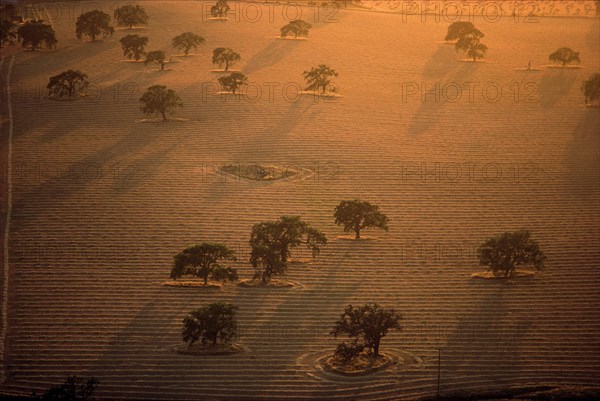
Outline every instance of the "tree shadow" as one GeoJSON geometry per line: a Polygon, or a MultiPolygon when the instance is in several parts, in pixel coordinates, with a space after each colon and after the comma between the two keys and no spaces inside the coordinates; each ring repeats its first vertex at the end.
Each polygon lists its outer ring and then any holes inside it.
{"type": "Polygon", "coordinates": [[[442,380],[441,391],[448,393],[461,393],[465,380],[484,384],[491,389],[493,386],[502,387],[518,384],[522,357],[520,347],[523,340],[532,329],[531,319],[522,312],[518,312],[510,306],[512,291],[526,291],[525,287],[531,284],[525,281],[511,284],[500,281],[477,280],[471,283],[474,301],[471,307],[461,315],[456,328],[442,347],[442,380]]]}
{"type": "Polygon", "coordinates": [[[552,69],[545,72],[540,81],[539,87],[540,103],[543,108],[552,108],[559,100],[568,95],[569,92],[576,79],[576,71],[566,71],[562,69],[552,69]]]}
{"type": "Polygon", "coordinates": [[[589,201],[590,197],[596,197],[596,201],[600,191],[600,182],[599,178],[600,170],[600,152],[598,140],[598,134],[600,131],[600,114],[597,108],[584,109],[584,116],[579,122],[572,136],[571,142],[567,145],[566,154],[566,164],[568,167],[565,186],[569,194],[575,193],[589,201]]]}
{"type": "Polygon", "coordinates": [[[244,72],[249,75],[261,69],[275,65],[295,49],[302,42],[298,41],[288,41],[273,39],[273,42],[253,56],[249,59],[244,68],[244,72]]]}

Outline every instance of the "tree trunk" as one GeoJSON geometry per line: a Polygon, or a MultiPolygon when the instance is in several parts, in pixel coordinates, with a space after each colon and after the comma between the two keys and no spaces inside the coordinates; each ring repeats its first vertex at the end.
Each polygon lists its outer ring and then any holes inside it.
{"type": "Polygon", "coordinates": [[[357,227],[355,229],[355,239],[357,240],[361,238],[360,235],[360,229],[361,228],[357,227]]]}
{"type": "Polygon", "coordinates": [[[161,69],[162,72],[164,69],[164,63],[165,65],[164,61],[160,61],[161,69]]]}
{"type": "Polygon", "coordinates": [[[229,64],[226,60],[225,65],[225,71],[228,71],[229,64]]]}
{"type": "Polygon", "coordinates": [[[163,121],[167,121],[166,115],[164,110],[161,110],[162,118],[163,116],[163,121]]]}
{"type": "Polygon", "coordinates": [[[377,358],[379,355],[379,348],[380,344],[378,339],[373,345],[373,354],[374,358],[377,358]]]}
{"type": "Polygon", "coordinates": [[[206,286],[208,281],[208,274],[204,276],[204,286],[206,286]]]}

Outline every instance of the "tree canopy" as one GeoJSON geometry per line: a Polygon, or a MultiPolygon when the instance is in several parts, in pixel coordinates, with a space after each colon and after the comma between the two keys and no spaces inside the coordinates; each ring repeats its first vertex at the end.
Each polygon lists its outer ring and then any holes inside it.
{"type": "Polygon", "coordinates": [[[472,31],[476,29],[473,23],[468,21],[458,21],[451,24],[448,28],[445,38],[446,41],[450,41],[459,39],[467,34],[471,33],[472,31]]]}
{"type": "Polygon", "coordinates": [[[524,230],[513,232],[507,232],[491,238],[487,240],[478,248],[479,260],[480,265],[488,266],[491,271],[497,276],[510,277],[515,274],[517,266],[522,265],[532,265],[537,269],[543,268],[546,257],[540,249],[538,243],[531,239],[530,231],[524,230]]]}
{"type": "Polygon", "coordinates": [[[5,43],[14,44],[14,40],[17,38],[16,29],[16,24],[9,20],[0,20],[0,47],[4,46],[5,43]]]}
{"type": "Polygon", "coordinates": [[[181,100],[174,90],[170,89],[162,85],[155,85],[148,88],[147,90],[140,99],[141,107],[142,112],[148,115],[156,113],[162,115],[163,121],[167,121],[166,113],[173,113],[175,108],[179,107],[183,107],[181,100]]]}
{"type": "Polygon", "coordinates": [[[190,275],[204,279],[204,285],[207,285],[209,279],[216,281],[234,281],[238,278],[236,269],[230,267],[226,267],[221,264],[222,261],[235,260],[235,252],[223,244],[217,243],[202,243],[202,244],[191,246],[178,253],[174,258],[173,266],[170,275],[171,278],[176,279],[186,275],[190,275]]]}
{"type": "Polygon", "coordinates": [[[472,29],[472,30],[466,33],[459,38],[455,45],[456,51],[464,51],[468,57],[472,58],[474,62],[475,61],[484,57],[485,54],[488,49],[486,45],[481,43],[481,39],[485,36],[482,32],[475,28],[472,29]]]}
{"type": "Polygon", "coordinates": [[[68,376],[64,383],[58,386],[51,387],[48,391],[45,392],[41,399],[44,401],[86,401],[92,396],[99,382],[96,378],[92,377],[88,379],[81,378],[77,376],[68,376]]]}
{"type": "Polygon", "coordinates": [[[248,80],[246,76],[242,73],[238,72],[234,72],[229,75],[218,78],[218,80],[222,86],[225,91],[230,91],[236,94],[237,89],[247,84],[248,80]]]}
{"type": "Polygon", "coordinates": [[[313,67],[308,71],[304,71],[303,76],[307,82],[308,86],[307,85],[306,90],[313,90],[317,92],[320,90],[324,94],[331,86],[331,77],[337,77],[338,73],[333,69],[326,65],[322,64],[317,67],[313,67]]]}
{"type": "Polygon", "coordinates": [[[119,39],[122,46],[124,56],[125,56],[129,59],[140,60],[145,53],[145,48],[148,42],[148,37],[142,37],[135,34],[129,34],[119,39]]]}
{"type": "Polygon", "coordinates": [[[179,35],[172,39],[172,48],[184,50],[186,57],[192,48],[196,49],[198,45],[199,45],[205,42],[204,38],[192,32],[186,32],[179,35]]]}
{"type": "Polygon", "coordinates": [[[553,53],[549,55],[549,60],[554,62],[558,62],[562,63],[563,68],[568,64],[575,63],[579,64],[581,62],[580,57],[580,53],[574,51],[570,48],[566,47],[562,47],[553,53]]]}
{"type": "Polygon", "coordinates": [[[114,17],[118,24],[124,26],[129,26],[130,29],[135,25],[147,24],[148,20],[148,16],[145,11],[144,8],[139,5],[127,4],[122,6],[115,9],[114,13],[114,17]]]}
{"type": "Polygon", "coordinates": [[[340,201],[340,203],[334,210],[335,223],[338,225],[344,225],[344,232],[355,232],[355,239],[360,239],[360,231],[364,229],[377,228],[387,231],[389,220],[387,216],[379,211],[379,207],[366,201],[356,200],[340,201]]]}
{"type": "Polygon", "coordinates": [[[600,101],[600,73],[594,73],[586,80],[582,84],[580,88],[585,97],[587,103],[591,103],[600,101]]]}
{"type": "Polygon", "coordinates": [[[259,279],[265,283],[269,281],[273,275],[279,275],[284,274],[291,251],[295,248],[303,244],[312,252],[313,256],[317,256],[323,246],[327,245],[327,238],[323,233],[302,221],[299,216],[283,216],[280,220],[260,223],[253,226],[250,241],[252,249],[250,261],[255,269],[255,279],[259,279]]]}
{"type": "Polygon", "coordinates": [[[235,318],[238,307],[230,303],[218,302],[189,312],[183,321],[182,337],[184,342],[191,345],[199,341],[204,345],[208,344],[217,345],[219,341],[223,344],[227,344],[236,336],[236,322],[235,318]]]}
{"type": "Polygon", "coordinates": [[[70,100],[80,91],[88,86],[89,84],[87,75],[78,70],[69,69],[57,75],[50,77],[49,82],[47,85],[49,96],[60,98],[67,95],[70,100]]]}
{"type": "Polygon", "coordinates": [[[219,0],[211,7],[210,12],[211,15],[216,18],[225,18],[230,9],[230,7],[227,2],[226,0],[219,0]]]}
{"type": "Polygon", "coordinates": [[[385,309],[375,303],[357,307],[348,305],[335,324],[333,329],[330,334],[335,338],[344,335],[352,339],[351,343],[343,343],[338,346],[335,353],[336,357],[346,362],[350,361],[361,353],[366,348],[369,354],[375,358],[379,356],[380,343],[382,338],[387,335],[388,331],[394,329],[401,329],[400,324],[401,316],[393,309],[385,309]]]}
{"type": "Polygon", "coordinates": [[[97,36],[101,35],[105,37],[114,34],[114,28],[110,24],[110,15],[98,10],[92,10],[79,16],[76,22],[76,36],[79,40],[84,35],[91,37],[92,41],[95,41],[97,36]]]}
{"type": "Polygon", "coordinates": [[[231,66],[241,59],[241,55],[229,48],[216,48],[213,52],[212,63],[219,66],[219,68],[223,68],[224,65],[224,71],[228,71],[230,66],[231,66]]]}
{"type": "Polygon", "coordinates": [[[41,20],[32,20],[27,22],[18,28],[17,33],[21,40],[22,46],[25,48],[30,47],[32,51],[34,51],[41,46],[45,46],[47,48],[54,48],[57,43],[56,33],[50,24],[46,24],[41,20]]]}
{"type": "Polygon", "coordinates": [[[147,53],[146,52],[146,57],[144,63],[146,65],[149,63],[155,63],[159,64],[161,71],[164,70],[164,67],[166,63],[166,55],[164,51],[160,50],[154,50],[156,51],[151,51],[147,53]]]}
{"type": "Polygon", "coordinates": [[[302,20],[298,19],[299,20],[294,20],[290,22],[284,26],[280,29],[281,37],[286,37],[292,35],[296,38],[300,36],[301,37],[308,37],[309,31],[312,27],[312,25],[302,20]]]}

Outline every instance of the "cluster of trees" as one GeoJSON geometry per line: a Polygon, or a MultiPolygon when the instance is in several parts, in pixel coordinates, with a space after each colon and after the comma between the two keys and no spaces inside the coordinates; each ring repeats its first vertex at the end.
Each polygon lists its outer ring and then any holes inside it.
{"type": "MultiPolygon", "coordinates": [[[[335,350],[334,357],[344,363],[350,363],[361,354],[365,354],[373,358],[379,358],[381,341],[391,330],[399,330],[401,317],[394,309],[382,307],[375,303],[356,307],[350,304],[346,307],[330,333],[335,338],[346,335],[351,341],[340,343],[335,350]]],[[[230,344],[237,334],[237,326],[236,317],[239,306],[224,302],[216,302],[189,312],[183,319],[182,337],[184,342],[189,346],[198,342],[204,345],[225,345],[230,344]]]]}
{"type": "Polygon", "coordinates": [[[61,384],[57,386],[54,386],[49,389],[39,398],[34,391],[31,399],[39,399],[43,401],[85,401],[90,399],[99,383],[97,379],[93,377],[87,379],[76,376],[68,376],[66,380],[61,384]]]}
{"type": "Polygon", "coordinates": [[[590,103],[599,102],[600,104],[600,73],[593,73],[587,80],[583,82],[581,86],[581,90],[585,97],[586,103],[590,103]]]}
{"type": "Polygon", "coordinates": [[[555,62],[561,63],[563,68],[568,64],[575,63],[579,64],[581,62],[580,57],[580,53],[574,51],[570,48],[566,47],[562,47],[553,53],[549,55],[549,60],[555,62]]]}
{"type": "MultiPolygon", "coordinates": [[[[401,330],[400,322],[401,316],[394,308],[385,308],[373,302],[362,306],[347,305],[329,334],[335,338],[347,336],[348,340],[338,344],[333,354],[334,358],[342,364],[350,364],[357,358],[364,356],[377,359],[380,355],[381,341],[391,330],[401,330]]],[[[280,221],[257,224],[253,228],[251,242],[253,246],[253,255],[255,249],[269,249],[260,252],[276,262],[268,262],[269,270],[263,268],[257,269],[255,277],[264,281],[274,274],[282,274],[291,249],[304,243],[318,253],[320,247],[327,243],[325,236],[296,217],[283,217],[280,221]]],[[[532,265],[539,269],[543,267],[546,258],[536,241],[532,239],[529,231],[522,230],[513,232],[507,232],[488,239],[479,247],[480,264],[488,266],[495,275],[503,277],[512,277],[518,265],[532,265]]],[[[189,312],[183,321],[182,337],[184,342],[189,345],[199,342],[204,345],[229,344],[236,335],[236,314],[239,308],[231,303],[219,302],[189,312]]],[[[192,249],[189,248],[175,257],[175,261],[171,276],[176,278],[185,272],[203,277],[206,283],[210,275],[221,269],[220,277],[225,277],[224,268],[217,263],[221,260],[234,260],[233,252],[221,244],[203,244],[192,249]]],[[[378,219],[377,226],[381,225],[378,219]]],[[[232,275],[237,276],[234,270],[232,275]]]]}
{"type": "MultiPolygon", "coordinates": [[[[249,243],[251,248],[249,260],[255,271],[253,279],[265,284],[269,282],[275,275],[282,275],[286,272],[292,251],[299,246],[304,246],[311,251],[313,257],[317,257],[322,249],[328,242],[327,238],[324,233],[305,222],[298,216],[283,216],[278,220],[259,223],[252,226],[249,243]]],[[[174,261],[170,276],[174,279],[187,276],[203,278],[205,286],[209,280],[219,281],[234,281],[238,279],[237,271],[232,268],[221,266],[222,262],[236,260],[234,252],[225,245],[216,243],[204,243],[188,247],[174,257],[174,261]]],[[[334,210],[335,223],[343,226],[345,232],[354,232],[356,239],[360,239],[360,232],[365,229],[378,228],[388,231],[389,218],[379,211],[379,207],[368,202],[359,200],[342,201],[334,210]]]]}
{"type": "Polygon", "coordinates": [[[284,26],[280,30],[280,36],[283,38],[290,36],[292,36],[295,38],[301,37],[305,38],[309,36],[309,31],[312,27],[312,25],[303,20],[299,19],[298,20],[294,20],[284,26]]]}
{"type": "Polygon", "coordinates": [[[456,40],[455,47],[456,51],[464,51],[468,57],[472,58],[474,62],[478,59],[482,59],[488,49],[486,45],[480,42],[484,35],[480,30],[476,28],[472,22],[464,21],[453,22],[449,27],[445,39],[447,41],[452,41],[456,40]]]}

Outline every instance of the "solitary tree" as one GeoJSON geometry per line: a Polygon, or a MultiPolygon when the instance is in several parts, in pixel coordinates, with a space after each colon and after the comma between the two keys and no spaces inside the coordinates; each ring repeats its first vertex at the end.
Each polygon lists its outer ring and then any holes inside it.
{"type": "Polygon", "coordinates": [[[579,64],[581,62],[579,52],[576,52],[571,49],[566,47],[562,47],[553,53],[548,56],[550,61],[558,62],[562,63],[563,68],[568,64],[575,63],[579,64]]]}
{"type": "Polygon", "coordinates": [[[225,18],[225,17],[230,9],[230,7],[227,2],[226,0],[218,0],[215,5],[211,6],[210,13],[213,17],[218,18],[225,18]]]}
{"type": "Polygon", "coordinates": [[[229,67],[231,66],[241,59],[241,55],[229,48],[215,48],[213,54],[212,63],[219,66],[219,68],[223,68],[224,65],[224,71],[228,71],[229,67]]]}
{"type": "Polygon", "coordinates": [[[160,50],[155,50],[157,51],[151,51],[147,53],[146,52],[146,57],[144,63],[146,65],[149,63],[156,63],[160,65],[160,71],[164,70],[164,67],[167,61],[166,60],[166,55],[164,51],[160,50]]]}
{"type": "Polygon", "coordinates": [[[18,28],[17,33],[21,40],[22,46],[25,48],[30,47],[33,52],[42,45],[48,48],[54,48],[57,43],[56,35],[54,30],[51,25],[43,23],[43,20],[30,20],[18,28]]]}
{"type": "Polygon", "coordinates": [[[167,89],[167,87],[162,85],[155,85],[148,88],[144,95],[140,98],[141,108],[142,112],[148,115],[156,113],[162,115],[163,121],[167,121],[166,113],[172,113],[176,107],[183,107],[180,97],[171,89],[167,89]]]}
{"type": "Polygon", "coordinates": [[[205,42],[204,38],[194,33],[190,32],[186,32],[179,35],[172,39],[172,44],[173,48],[178,49],[184,50],[186,57],[188,54],[190,49],[196,49],[198,45],[205,42]]]}
{"type": "Polygon", "coordinates": [[[204,285],[207,285],[209,279],[216,281],[234,281],[238,278],[236,269],[222,266],[220,261],[235,260],[234,251],[228,248],[226,245],[217,243],[204,243],[188,247],[174,257],[174,261],[170,276],[171,278],[176,279],[186,275],[190,275],[204,279],[204,285]]]}
{"type": "Polygon", "coordinates": [[[474,62],[478,59],[483,58],[488,48],[486,45],[480,42],[484,35],[482,32],[475,28],[473,29],[459,38],[455,45],[455,48],[457,52],[460,50],[464,51],[468,57],[472,58],[474,62]]]}
{"type": "Polygon", "coordinates": [[[348,362],[354,357],[358,356],[364,349],[368,349],[368,354],[374,358],[379,357],[380,343],[382,338],[392,329],[401,329],[400,324],[401,316],[393,309],[385,309],[375,303],[373,304],[367,304],[361,307],[355,307],[348,305],[335,324],[333,329],[330,334],[336,338],[339,336],[345,335],[352,339],[351,343],[341,343],[336,350],[335,356],[344,361],[348,362]]]}
{"type": "Polygon", "coordinates": [[[224,90],[233,92],[233,94],[236,94],[236,90],[241,87],[247,84],[248,78],[242,73],[238,72],[234,72],[229,75],[221,77],[217,80],[222,84],[224,90]]]}
{"type": "Polygon", "coordinates": [[[360,231],[364,229],[377,228],[387,231],[389,220],[387,216],[379,211],[379,207],[366,201],[353,200],[343,201],[334,209],[335,224],[339,225],[344,225],[344,232],[355,232],[355,239],[360,239],[360,231]]]}
{"type": "Polygon", "coordinates": [[[42,400],[46,401],[86,401],[92,396],[94,391],[99,383],[97,379],[93,377],[86,380],[77,376],[69,376],[64,383],[58,386],[52,387],[43,395],[42,400]]]}
{"type": "Polygon", "coordinates": [[[523,230],[514,232],[507,232],[487,240],[478,249],[480,265],[488,266],[495,276],[509,277],[514,276],[517,266],[531,264],[537,269],[542,269],[546,258],[542,251],[540,251],[538,243],[531,239],[530,231],[523,230]]]}
{"type": "Polygon", "coordinates": [[[78,70],[69,69],[57,75],[50,77],[47,87],[49,95],[61,98],[66,95],[71,100],[76,94],[76,93],[87,87],[89,83],[87,79],[87,75],[78,70]]]}
{"type": "Polygon", "coordinates": [[[16,38],[16,24],[9,20],[2,20],[0,23],[0,47],[3,47],[5,43],[9,43],[9,44],[13,45],[16,38]]]}
{"type": "Polygon", "coordinates": [[[582,83],[581,88],[586,100],[586,103],[592,103],[595,101],[600,101],[600,73],[594,73],[587,80],[582,83]]]}
{"type": "Polygon", "coordinates": [[[144,8],[138,5],[127,4],[118,8],[114,10],[114,17],[118,24],[124,26],[129,26],[130,30],[134,25],[146,24],[148,20],[148,16],[145,11],[144,8]]]}
{"type": "Polygon", "coordinates": [[[446,41],[450,41],[459,39],[469,33],[476,29],[472,22],[464,21],[459,21],[451,24],[448,28],[445,38],[446,41]]]}
{"type": "Polygon", "coordinates": [[[219,341],[222,344],[227,344],[236,336],[236,322],[235,317],[238,307],[230,303],[218,302],[192,311],[183,319],[182,340],[190,346],[199,341],[204,345],[208,344],[217,345],[219,341]]]}
{"type": "Polygon", "coordinates": [[[133,34],[129,34],[120,39],[124,55],[129,59],[133,59],[137,61],[145,54],[145,48],[148,42],[148,37],[143,37],[133,34]]]}
{"type": "Polygon", "coordinates": [[[304,71],[303,76],[307,82],[308,86],[307,86],[306,90],[313,90],[318,92],[320,90],[324,93],[330,88],[331,84],[331,78],[339,76],[337,72],[326,65],[322,64],[317,67],[313,67],[308,71],[304,71]]]}
{"type": "Polygon", "coordinates": [[[300,36],[301,37],[308,37],[309,31],[312,27],[312,25],[302,20],[294,20],[289,23],[280,29],[282,39],[283,38],[292,35],[296,38],[300,36]]]}
{"type": "Polygon", "coordinates": [[[95,41],[97,36],[102,35],[105,37],[114,34],[114,28],[110,24],[110,15],[98,10],[94,10],[85,13],[79,16],[76,22],[76,36],[79,40],[84,35],[90,36],[93,42],[95,41]]]}

